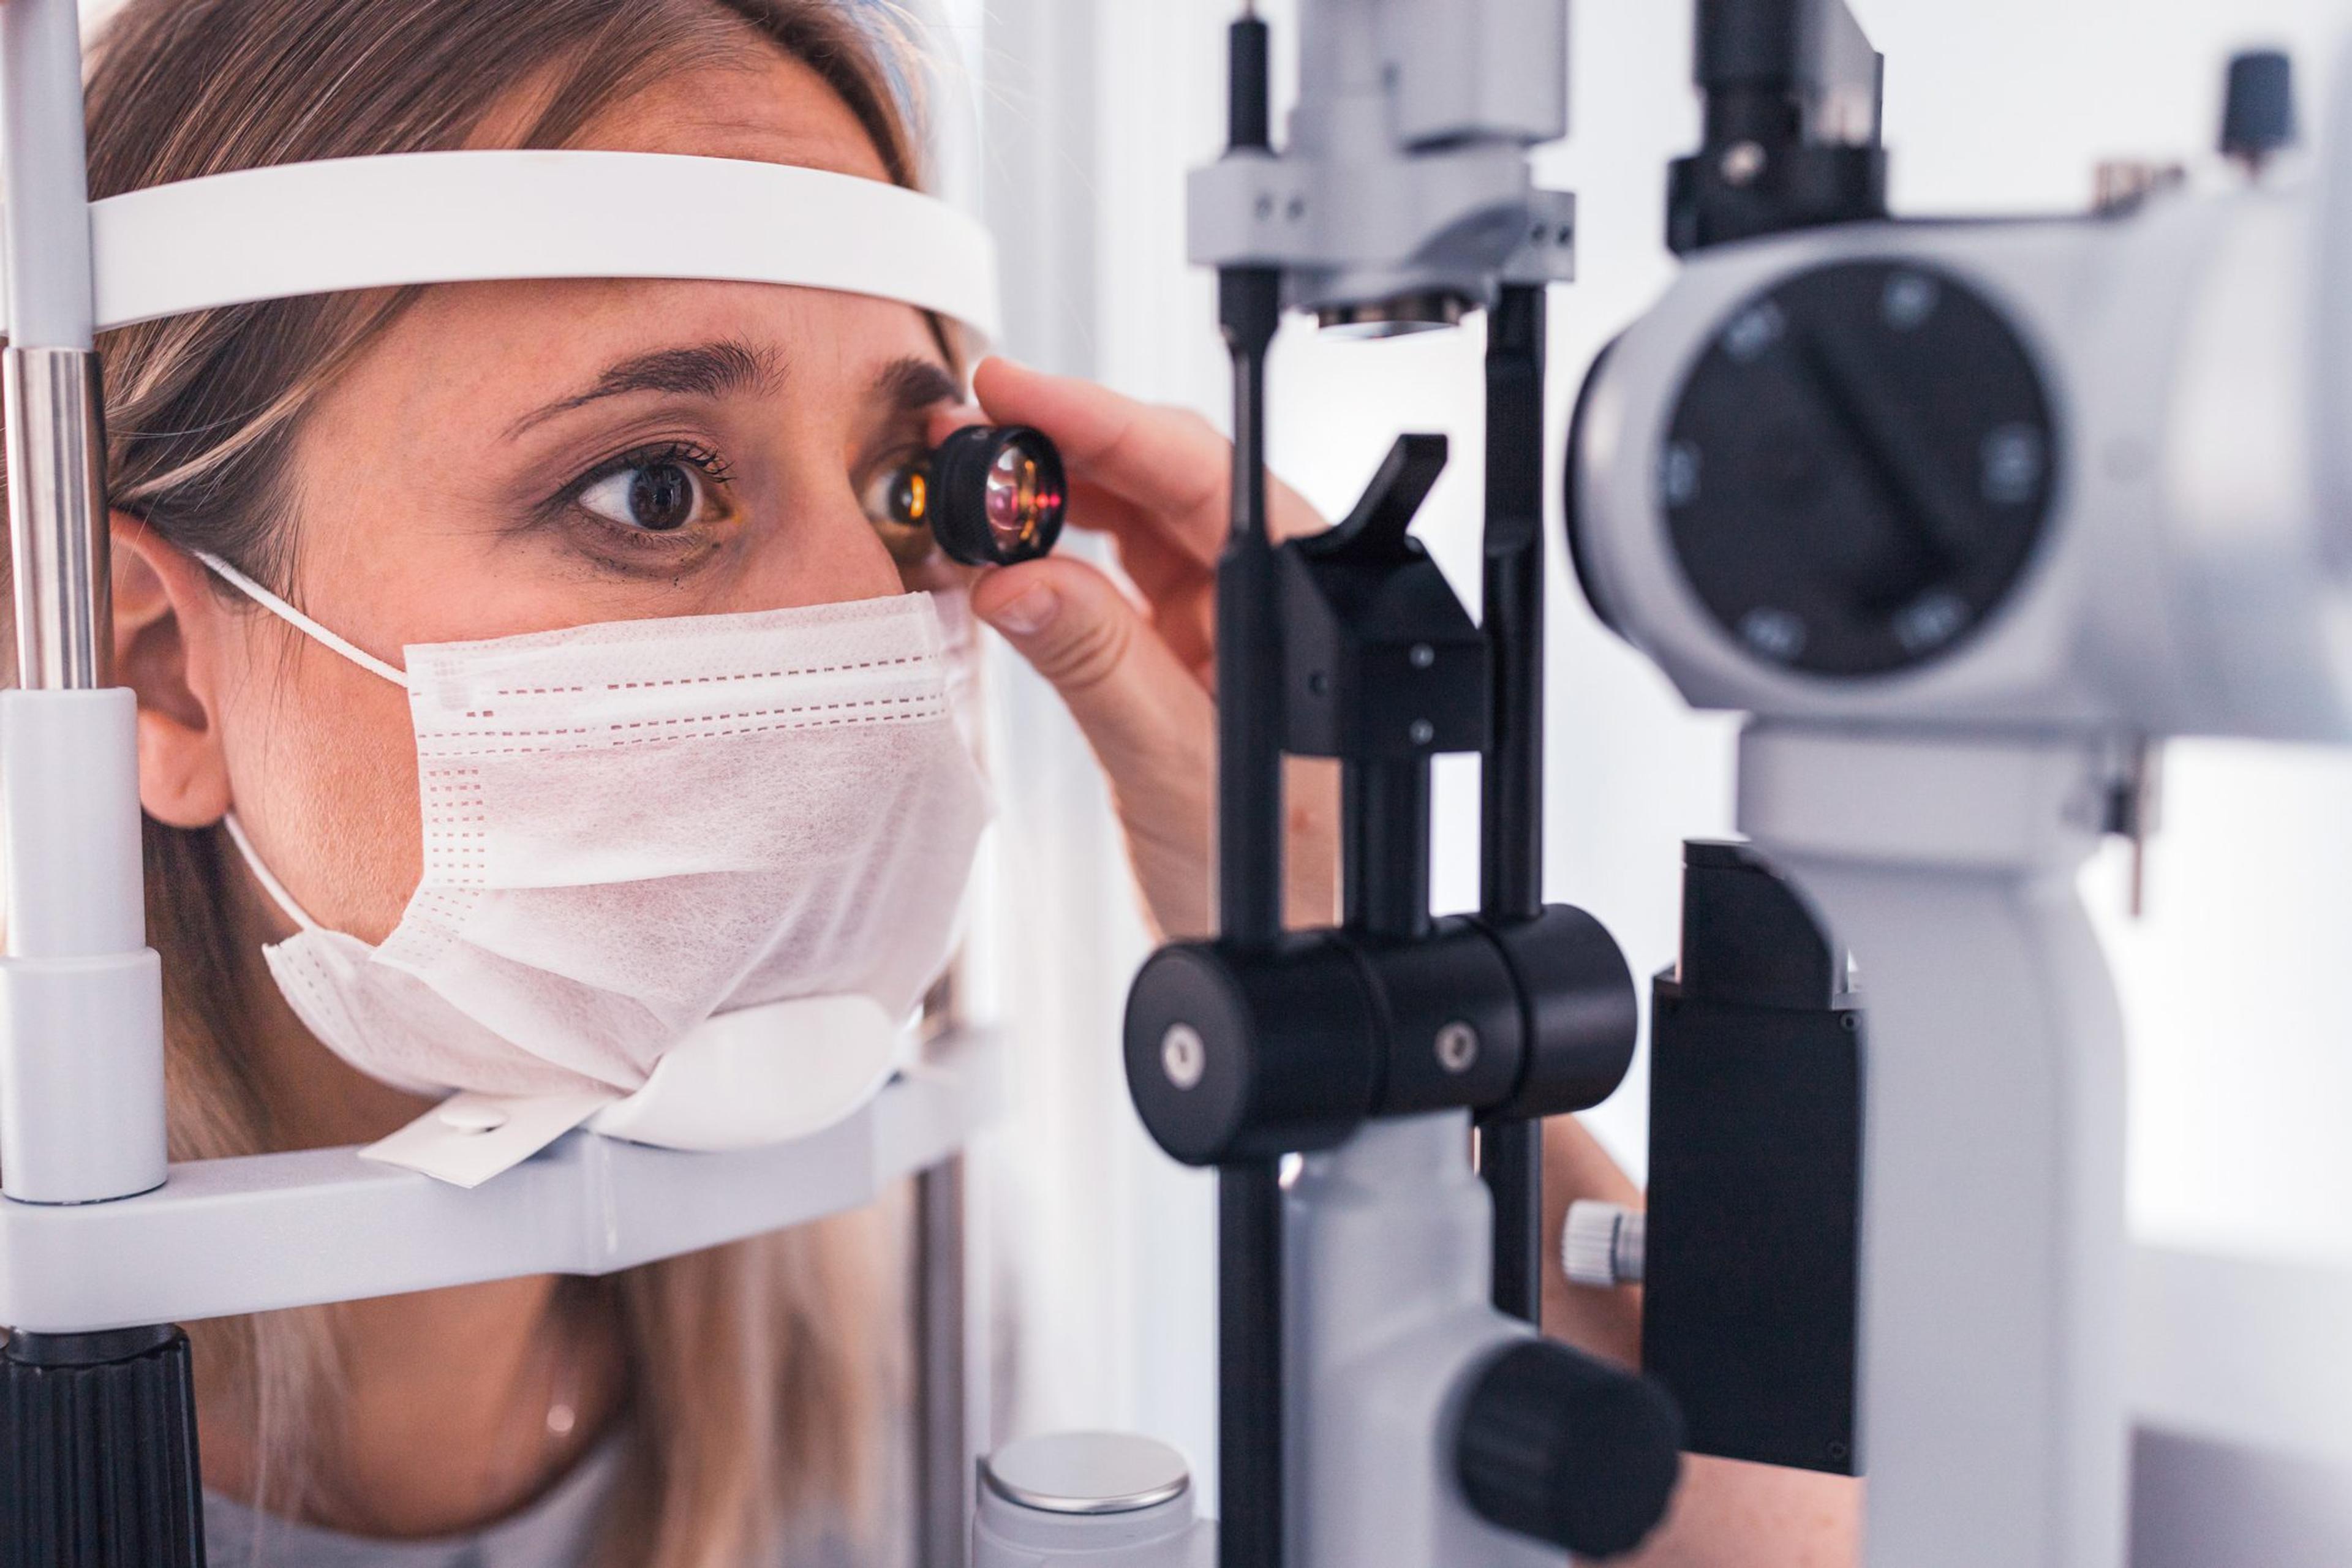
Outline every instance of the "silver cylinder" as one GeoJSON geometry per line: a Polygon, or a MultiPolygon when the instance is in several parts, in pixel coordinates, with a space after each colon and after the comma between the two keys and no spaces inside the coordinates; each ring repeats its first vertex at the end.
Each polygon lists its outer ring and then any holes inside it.
{"type": "Polygon", "coordinates": [[[1079,1432],[1031,1436],[1003,1446],[979,1466],[981,1485],[972,1538],[972,1568],[1210,1568],[1215,1558],[1215,1526],[1196,1517],[1188,1468],[1179,1452],[1153,1439],[1129,1434],[1079,1432]]]}
{"type": "Polygon", "coordinates": [[[98,356],[89,350],[10,347],[0,359],[0,393],[5,393],[5,449],[20,686],[32,689],[91,689],[110,685],[113,637],[107,506],[104,487],[105,449],[98,356]]]}

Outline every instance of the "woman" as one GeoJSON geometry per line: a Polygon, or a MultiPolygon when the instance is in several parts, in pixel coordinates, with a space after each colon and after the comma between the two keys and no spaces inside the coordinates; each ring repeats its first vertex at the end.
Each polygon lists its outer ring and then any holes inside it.
{"type": "MultiPolygon", "coordinates": [[[[939,331],[913,308],[846,294],[697,281],[471,284],[268,303],[123,329],[105,341],[119,672],[137,694],[152,937],[164,958],[175,1158],[372,1142],[429,1103],[351,1065],[303,1026],[262,955],[306,917],[368,943],[392,932],[420,879],[419,763],[404,692],[226,588],[203,558],[227,562],[371,655],[583,626],[879,600],[947,581],[934,562],[900,563],[876,526],[890,471],[961,420],[1035,424],[1059,441],[1073,471],[1073,522],[1111,533],[1143,607],[1080,562],[1055,558],[982,577],[970,602],[1064,694],[1111,777],[1145,901],[1171,934],[1206,927],[1211,562],[1223,524],[1226,451],[1203,423],[995,361],[979,367],[971,409],[939,331]]],[[[856,1219],[586,1281],[530,1279],[197,1327],[201,1436],[215,1561],[444,1563],[710,1565],[854,1556],[891,1378],[867,1237],[856,1219]]],[[[765,160],[912,184],[916,159],[886,59],[852,0],[129,0],[95,41],[89,95],[93,196],[265,163],[443,148],[573,146],[765,160]]],[[[1654,1563],[1825,1563],[1850,1551],[1844,1494],[1801,1479],[1699,1467],[1654,1563]]],[[[1632,1354],[1630,1306],[1556,1287],[1547,1326],[1606,1353],[1632,1354]]],[[[1552,1131],[1552,1200],[1632,1193],[1598,1151],[1568,1121],[1552,1131]]],[[[690,247],[697,216],[648,188],[613,221],[665,224],[690,247]]],[[[1301,879],[1297,899],[1328,907],[1328,854],[1300,853],[1301,879]]],[[[1283,527],[1318,526],[1285,493],[1283,527]]]]}

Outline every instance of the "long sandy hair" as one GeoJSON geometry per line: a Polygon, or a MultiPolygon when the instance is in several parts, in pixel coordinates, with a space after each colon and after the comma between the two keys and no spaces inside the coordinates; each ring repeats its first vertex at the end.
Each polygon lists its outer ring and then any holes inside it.
{"type": "MultiPolygon", "coordinates": [[[[91,197],[260,165],[477,145],[496,115],[529,114],[515,146],[565,146],[601,114],[672,73],[772,47],[814,68],[858,118],[897,184],[918,183],[918,142],[907,100],[903,37],[868,0],[126,0],[90,42],[87,94],[91,197]]],[[[775,1552],[805,1531],[857,1532],[869,1519],[900,1345],[878,1300],[889,1268],[867,1215],[680,1257],[570,1289],[608,1291],[628,1347],[630,1456],[604,1518],[600,1559],[614,1568],[717,1568],[775,1552]]],[[[416,296],[413,290],[268,301],[124,328],[101,339],[111,502],[184,550],[209,550],[282,589],[291,554],[287,464],[307,408],[416,296]]],[[[149,933],[163,962],[173,1158],[221,1158],[282,1146],[247,1050],[251,964],[236,951],[222,829],[184,830],[143,823],[149,933]]],[[[207,1412],[252,1432],[261,1457],[259,1505],[282,1513],[302,1509],[313,1455],[331,1444],[337,1376],[336,1309],[326,1306],[191,1325],[207,1412]]]]}

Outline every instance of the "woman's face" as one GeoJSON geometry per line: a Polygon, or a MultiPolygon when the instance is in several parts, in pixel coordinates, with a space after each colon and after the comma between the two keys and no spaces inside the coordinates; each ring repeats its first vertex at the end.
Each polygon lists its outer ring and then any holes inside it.
{"type": "MultiPolygon", "coordinates": [[[[908,584],[870,521],[866,495],[922,447],[929,419],[958,389],[926,320],[910,306],[821,290],[703,282],[558,281],[434,287],[336,383],[306,420],[292,461],[292,599],[331,629],[397,665],[404,645],[493,637],[612,620],[747,611],[895,595],[908,584]]],[[[416,763],[405,692],[260,614],[226,604],[211,639],[190,628],[192,663],[214,642],[216,715],[230,796],[263,858],[320,923],[379,942],[392,931],[421,874],[416,763]]],[[[847,107],[805,65],[777,58],[673,78],[581,138],[585,146],[771,161],[885,179],[881,159],[847,107]]],[[[690,262],[699,215],[652,186],[616,195],[610,222],[665,226],[690,262]]]]}

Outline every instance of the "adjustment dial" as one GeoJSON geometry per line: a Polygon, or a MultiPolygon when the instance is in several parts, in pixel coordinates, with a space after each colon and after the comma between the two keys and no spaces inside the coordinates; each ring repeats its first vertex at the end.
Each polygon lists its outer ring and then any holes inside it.
{"type": "Polygon", "coordinates": [[[1657,462],[1656,490],[1678,563],[1709,615],[1755,658],[1831,677],[1864,677],[1914,668],[1961,646],[2013,592],[2029,566],[2052,506],[2059,440],[2041,378],[2025,346],[1994,305],[1948,272],[1907,262],[1832,263],[1794,276],[1745,302],[1728,317],[1685,380],[1657,462]]]}

